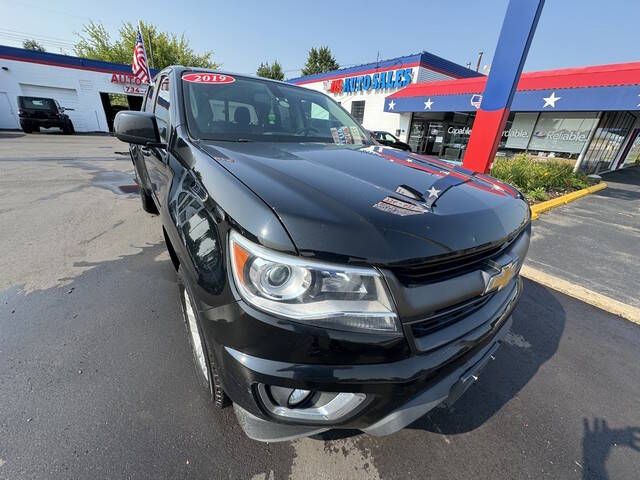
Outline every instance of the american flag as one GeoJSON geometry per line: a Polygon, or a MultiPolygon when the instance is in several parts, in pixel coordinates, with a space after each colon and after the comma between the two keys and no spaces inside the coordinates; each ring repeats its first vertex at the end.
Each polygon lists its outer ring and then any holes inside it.
{"type": "Polygon", "coordinates": [[[150,75],[147,63],[146,53],[142,37],[140,30],[138,30],[135,44],[133,52],[132,71],[134,76],[144,83],[150,83],[150,75]]]}

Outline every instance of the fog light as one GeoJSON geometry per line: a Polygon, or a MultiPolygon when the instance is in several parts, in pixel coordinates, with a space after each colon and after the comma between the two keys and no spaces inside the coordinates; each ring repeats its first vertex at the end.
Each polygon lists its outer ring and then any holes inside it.
{"type": "Polygon", "coordinates": [[[295,389],[277,386],[269,386],[267,388],[270,399],[272,399],[276,405],[284,407],[294,407],[299,406],[312,396],[313,392],[309,390],[299,389],[295,389]]]}
{"type": "Polygon", "coordinates": [[[304,422],[317,423],[328,423],[340,420],[352,413],[365,401],[366,395],[362,393],[340,392],[324,392],[265,385],[259,383],[258,388],[259,396],[266,409],[275,416],[304,422]]]}
{"type": "Polygon", "coordinates": [[[290,395],[287,402],[287,407],[294,407],[299,405],[305,401],[310,396],[312,392],[308,390],[294,389],[290,395]]]}

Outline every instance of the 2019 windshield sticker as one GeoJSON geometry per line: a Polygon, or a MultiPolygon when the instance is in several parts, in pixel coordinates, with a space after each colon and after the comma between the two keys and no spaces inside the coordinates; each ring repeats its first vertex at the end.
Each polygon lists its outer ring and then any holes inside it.
{"type": "Polygon", "coordinates": [[[218,84],[229,84],[235,82],[235,78],[229,75],[213,73],[190,73],[182,76],[182,80],[193,83],[218,84]]]}

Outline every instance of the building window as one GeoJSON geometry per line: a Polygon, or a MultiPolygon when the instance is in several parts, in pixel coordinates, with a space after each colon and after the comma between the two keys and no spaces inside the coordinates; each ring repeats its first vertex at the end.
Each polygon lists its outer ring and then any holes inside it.
{"type": "Polygon", "coordinates": [[[528,150],[559,153],[565,156],[576,156],[582,151],[590,133],[598,121],[598,114],[594,112],[577,113],[569,112],[545,112],[540,114],[529,143],[528,150]]]}
{"type": "Polygon", "coordinates": [[[581,169],[587,174],[598,173],[610,169],[612,164],[631,129],[635,121],[635,117],[628,112],[606,112],[602,117],[588,148],[581,165],[581,169]]]}
{"type": "Polygon", "coordinates": [[[623,166],[640,165],[640,130],[636,129],[632,135],[632,138],[636,138],[630,146],[624,162],[623,166]]]}
{"type": "Polygon", "coordinates": [[[351,115],[356,119],[354,120],[358,121],[361,125],[363,122],[365,107],[365,101],[353,101],[351,104],[351,115]]]}

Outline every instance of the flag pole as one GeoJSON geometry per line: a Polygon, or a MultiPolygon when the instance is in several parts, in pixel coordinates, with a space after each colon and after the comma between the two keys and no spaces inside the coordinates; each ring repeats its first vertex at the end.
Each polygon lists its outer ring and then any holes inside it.
{"type": "MultiPolygon", "coordinates": [[[[152,51],[151,38],[149,33],[148,35],[149,56],[149,66],[150,68],[154,68],[153,61],[153,55],[152,51]]],[[[140,20],[139,21],[139,30],[144,44],[144,37],[142,31],[142,24],[140,20]]],[[[151,79],[150,70],[149,75],[151,81],[151,79]]]]}

